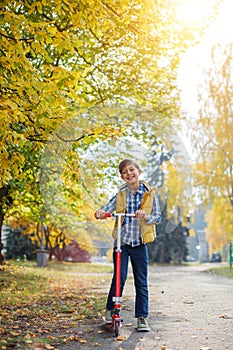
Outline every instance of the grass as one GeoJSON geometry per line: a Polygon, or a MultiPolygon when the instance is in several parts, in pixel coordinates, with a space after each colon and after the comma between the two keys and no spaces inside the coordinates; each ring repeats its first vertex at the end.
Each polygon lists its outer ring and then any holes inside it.
{"type": "MultiPolygon", "coordinates": [[[[14,261],[12,260],[0,267],[0,349],[8,349],[13,347],[16,349],[31,349],[34,343],[40,344],[38,348],[45,349],[43,348],[55,349],[57,345],[77,339],[76,334],[67,336],[67,328],[70,332],[79,324],[94,322],[99,319],[105,306],[106,294],[103,290],[104,285],[107,289],[111,278],[112,266],[100,264],[78,263],[67,263],[49,262],[47,268],[38,268],[35,262],[24,261],[14,261]]],[[[79,337],[80,342],[86,340],[79,337]]]]}
{"type": "Polygon", "coordinates": [[[214,273],[220,276],[222,276],[226,277],[231,278],[233,279],[233,267],[231,268],[228,266],[220,266],[218,267],[214,267],[210,269],[209,270],[214,273]]]}
{"type": "Polygon", "coordinates": [[[47,269],[49,270],[53,270],[65,272],[84,273],[107,273],[112,272],[112,266],[104,264],[92,263],[65,263],[67,262],[59,263],[55,261],[49,263],[47,269]]]}

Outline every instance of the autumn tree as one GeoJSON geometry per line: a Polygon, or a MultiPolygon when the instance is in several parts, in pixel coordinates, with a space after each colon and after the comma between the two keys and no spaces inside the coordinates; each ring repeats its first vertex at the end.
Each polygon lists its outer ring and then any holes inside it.
{"type": "MultiPolygon", "coordinates": [[[[46,143],[51,141],[55,144],[53,152],[59,147],[68,146],[62,169],[67,189],[73,206],[79,215],[82,205],[82,192],[81,187],[71,185],[79,179],[80,154],[76,150],[80,150],[100,139],[111,139],[113,131],[119,138],[122,134],[124,125],[129,127],[135,119],[140,123],[143,116],[157,131],[170,123],[174,118],[178,118],[178,93],[176,87],[176,68],[179,62],[180,54],[194,37],[202,32],[203,26],[195,32],[194,28],[184,28],[174,21],[176,4],[172,1],[163,3],[151,1],[86,1],[26,0],[18,0],[11,2],[3,0],[0,5],[0,26],[1,48],[0,64],[1,76],[1,101],[0,140],[1,144],[0,195],[0,228],[4,218],[9,216],[10,207],[12,217],[26,217],[35,222],[39,220],[44,210],[44,206],[39,187],[42,169],[40,161],[46,143]],[[75,139],[67,136],[67,131],[57,133],[57,130],[66,121],[75,121],[68,130],[76,130],[75,139]],[[137,113],[133,107],[144,106],[153,113],[137,113]],[[121,104],[125,107],[124,111],[118,108],[121,104]],[[75,203],[74,197],[79,198],[79,203],[75,203]],[[113,107],[117,105],[118,110],[113,107]]],[[[62,171],[52,168],[51,172],[62,171]]],[[[52,218],[48,214],[47,221],[52,218]]]]}
{"type": "Polygon", "coordinates": [[[233,133],[232,125],[233,119],[233,74],[233,46],[230,42],[229,44],[216,44],[212,50],[212,64],[206,75],[205,83],[200,87],[199,102],[199,116],[196,122],[194,136],[197,153],[195,170],[196,180],[196,185],[209,210],[207,217],[208,223],[208,237],[213,249],[218,250],[231,239],[233,239],[233,228],[232,224],[233,220],[233,160],[232,155],[233,133]]]}

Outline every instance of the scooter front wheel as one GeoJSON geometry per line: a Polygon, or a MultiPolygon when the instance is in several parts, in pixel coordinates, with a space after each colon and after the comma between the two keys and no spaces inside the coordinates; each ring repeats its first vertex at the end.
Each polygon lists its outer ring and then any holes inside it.
{"type": "Polygon", "coordinates": [[[122,321],[118,320],[115,320],[115,336],[118,337],[120,333],[120,322],[122,321]]]}

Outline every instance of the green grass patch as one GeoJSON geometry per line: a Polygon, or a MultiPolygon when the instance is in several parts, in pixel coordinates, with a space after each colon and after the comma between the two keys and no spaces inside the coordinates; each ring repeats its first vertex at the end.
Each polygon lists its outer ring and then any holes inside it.
{"type": "Polygon", "coordinates": [[[49,270],[53,270],[65,272],[82,273],[90,273],[88,274],[95,273],[111,273],[113,268],[111,264],[107,264],[87,263],[73,263],[65,262],[59,263],[55,261],[53,261],[48,263],[47,269],[49,270]]]}
{"type": "Polygon", "coordinates": [[[0,301],[1,305],[9,305],[7,304],[16,305],[21,297],[23,301],[24,300],[30,298],[32,294],[34,295],[39,294],[44,286],[46,289],[49,285],[49,280],[39,271],[35,274],[35,270],[30,268],[8,264],[5,264],[3,268],[0,273],[0,290],[1,288],[0,297],[0,301]]]}
{"type": "Polygon", "coordinates": [[[233,278],[233,268],[232,268],[225,266],[224,267],[220,266],[219,267],[215,267],[210,269],[210,271],[216,274],[217,275],[226,277],[231,278],[233,278]]]}
{"type": "Polygon", "coordinates": [[[49,262],[47,268],[38,268],[35,262],[23,261],[9,261],[0,268],[0,349],[10,348],[14,344],[20,344],[23,349],[27,349],[28,344],[32,342],[52,344],[55,346],[63,343],[64,339],[67,339],[67,330],[71,330],[79,324],[83,324],[93,322],[100,318],[105,306],[106,294],[112,275],[112,265],[96,264],[67,263],[49,262]],[[106,291],[103,292],[103,285],[106,285],[106,291]]]}
{"type": "MultiPolygon", "coordinates": [[[[50,261],[48,263],[46,268],[38,268],[35,261],[23,261],[11,260],[9,261],[10,265],[25,268],[30,268],[40,270],[46,270],[48,273],[49,271],[56,272],[65,272],[96,273],[105,273],[112,272],[112,264],[90,263],[83,263],[61,262],[57,262],[56,260],[50,261]]],[[[42,274],[43,276],[43,271],[42,274]]]]}

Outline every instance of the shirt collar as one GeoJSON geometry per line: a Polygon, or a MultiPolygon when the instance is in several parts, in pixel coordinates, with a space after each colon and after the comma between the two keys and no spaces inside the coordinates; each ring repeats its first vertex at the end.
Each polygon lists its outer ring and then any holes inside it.
{"type": "MultiPolygon", "coordinates": [[[[137,193],[143,193],[146,191],[144,190],[149,191],[149,189],[144,182],[140,180],[139,182],[140,182],[139,186],[136,192],[137,193]]],[[[129,190],[129,188],[125,182],[124,184],[119,187],[119,189],[120,191],[129,190]]]]}
{"type": "MultiPolygon", "coordinates": [[[[136,192],[132,192],[135,194],[139,193],[137,194],[142,195],[143,195],[145,191],[144,188],[144,184],[142,183],[140,183],[138,188],[136,192]]],[[[132,193],[130,190],[130,189],[127,185],[127,189],[128,193],[132,193]]]]}

